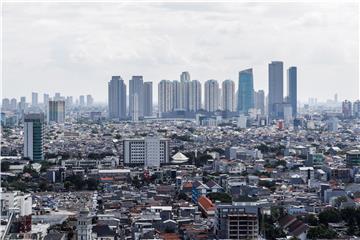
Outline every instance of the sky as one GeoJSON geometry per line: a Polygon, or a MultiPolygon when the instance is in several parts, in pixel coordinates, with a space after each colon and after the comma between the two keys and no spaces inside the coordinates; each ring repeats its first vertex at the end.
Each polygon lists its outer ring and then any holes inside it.
{"type": "MultiPolygon", "coordinates": [[[[76,97],[91,93],[97,102],[107,102],[107,84],[112,75],[120,75],[127,84],[132,75],[143,75],[145,81],[154,81],[154,97],[157,98],[157,84],[161,79],[178,80],[182,71],[189,71],[192,79],[197,79],[203,83],[209,79],[215,79],[221,82],[226,79],[233,79],[237,85],[239,71],[253,67],[255,90],[262,89],[268,92],[268,64],[272,61],[283,61],[285,70],[291,66],[298,66],[298,99],[305,102],[311,97],[316,97],[320,101],[333,98],[336,92],[340,100],[345,99],[355,100],[359,98],[359,5],[353,2],[335,3],[216,3],[46,3],[8,3],[3,4],[3,33],[2,38],[3,50],[2,93],[3,97],[15,97],[26,96],[29,102],[32,91],[39,92],[42,102],[42,94],[60,92],[66,96],[71,95],[76,97]]],[[[284,93],[286,93],[286,72],[284,72],[284,93]]]]}

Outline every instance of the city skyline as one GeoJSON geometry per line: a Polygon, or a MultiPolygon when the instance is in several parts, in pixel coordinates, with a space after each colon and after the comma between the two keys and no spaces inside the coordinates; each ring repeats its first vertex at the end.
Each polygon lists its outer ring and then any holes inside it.
{"type": "Polygon", "coordinates": [[[41,0],[26,2],[7,0],[1,6],[2,87],[1,96],[1,157],[0,176],[1,239],[117,240],[132,239],[214,239],[360,239],[360,138],[359,25],[360,2],[354,0],[323,2],[242,2],[189,2],[138,0],[122,2],[91,0],[41,0]]]}
{"type": "MultiPolygon", "coordinates": [[[[107,94],[106,84],[111,76],[120,75],[128,87],[131,76],[142,75],[145,82],[150,81],[156,86],[163,79],[180,80],[179,74],[184,71],[190,72],[192,79],[199,80],[203,86],[208,79],[217,79],[220,85],[226,79],[234,80],[236,89],[238,89],[237,73],[243,69],[252,68],[254,72],[254,90],[264,90],[267,95],[267,64],[272,61],[284,61],[284,70],[292,66],[298,66],[298,100],[303,102],[314,96],[320,101],[331,99],[336,92],[340,99],[356,100],[359,94],[358,71],[358,23],[357,19],[358,9],[355,3],[331,4],[292,3],[270,4],[199,3],[143,4],[99,4],[99,11],[95,11],[95,5],[83,5],[80,12],[78,5],[36,4],[14,4],[6,3],[4,7],[4,68],[2,97],[16,97],[25,96],[30,100],[31,92],[48,93],[60,92],[65,95],[79,96],[78,91],[91,94],[97,102],[106,102],[107,94]],[[146,10],[149,14],[139,17],[135,14],[137,10],[146,10]],[[25,43],[23,38],[30,30],[32,34],[25,43]],[[165,21],[153,16],[163,14],[165,21]],[[267,17],[266,23],[259,17],[263,15],[267,17]],[[179,16],[185,16],[183,22],[177,20],[179,16]]],[[[157,87],[154,88],[154,100],[158,99],[157,87]]],[[[284,80],[284,94],[288,88],[284,80]]]]}

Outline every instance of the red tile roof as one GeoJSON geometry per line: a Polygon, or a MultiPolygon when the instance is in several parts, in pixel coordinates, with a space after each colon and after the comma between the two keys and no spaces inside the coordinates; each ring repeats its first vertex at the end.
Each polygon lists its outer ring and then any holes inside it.
{"type": "Polygon", "coordinates": [[[103,177],[99,179],[102,181],[110,181],[115,180],[111,177],[103,177]]]}
{"type": "Polygon", "coordinates": [[[160,236],[162,239],[167,240],[181,240],[181,238],[179,234],[175,233],[161,233],[160,236]]]}
{"type": "Polygon", "coordinates": [[[187,182],[183,184],[183,188],[192,188],[192,182],[187,182]]]}
{"type": "Polygon", "coordinates": [[[198,200],[198,203],[200,207],[201,207],[206,211],[211,211],[215,209],[215,207],[211,200],[205,196],[201,196],[198,200]]]}

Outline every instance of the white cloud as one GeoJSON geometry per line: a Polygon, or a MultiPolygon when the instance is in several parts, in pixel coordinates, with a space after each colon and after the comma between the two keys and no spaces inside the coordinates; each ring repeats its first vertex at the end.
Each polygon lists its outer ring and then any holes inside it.
{"type": "Polygon", "coordinates": [[[358,68],[358,9],[354,3],[335,4],[285,3],[155,3],[148,4],[131,3],[87,3],[15,4],[4,3],[4,96],[30,95],[31,91],[48,92],[62,91],[65,95],[76,95],[91,93],[99,100],[106,101],[106,82],[114,75],[122,75],[125,80],[134,75],[144,74],[145,79],[154,81],[154,91],[161,79],[177,79],[181,71],[188,70],[194,79],[204,81],[211,78],[221,80],[229,78],[236,80],[238,71],[250,67],[254,68],[256,88],[267,89],[267,63],[272,60],[284,60],[285,66],[294,65],[299,66],[299,97],[304,100],[316,96],[322,99],[329,98],[337,91],[340,97],[356,98],[359,73],[358,68]],[[325,84],[329,88],[321,90],[325,84]],[[339,78],[343,79],[339,84],[339,78]]]}

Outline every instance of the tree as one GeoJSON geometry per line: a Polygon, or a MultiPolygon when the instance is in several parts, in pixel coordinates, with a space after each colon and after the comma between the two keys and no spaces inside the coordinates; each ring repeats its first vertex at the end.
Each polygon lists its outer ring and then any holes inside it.
{"type": "Polygon", "coordinates": [[[139,180],[138,176],[135,176],[132,180],[132,185],[136,187],[136,188],[140,188],[141,186],[140,180],[139,180]]]}
{"type": "Polygon", "coordinates": [[[307,223],[311,226],[317,226],[319,224],[318,221],[318,220],[315,214],[310,214],[306,216],[304,220],[307,223]]]}
{"type": "Polygon", "coordinates": [[[290,240],[300,240],[300,239],[294,236],[289,239],[290,240]]]}
{"type": "Polygon", "coordinates": [[[327,208],[319,214],[319,222],[326,225],[329,223],[337,223],[341,221],[342,220],[340,212],[337,209],[333,208],[327,208]]]}
{"type": "Polygon", "coordinates": [[[27,186],[27,184],[22,181],[17,181],[10,183],[10,187],[8,187],[14,190],[18,190],[24,192],[26,190],[27,186]]]}
{"type": "Polygon", "coordinates": [[[333,239],[337,237],[337,233],[334,230],[326,228],[324,225],[318,225],[320,226],[312,227],[310,228],[307,234],[307,238],[312,239],[333,239]]]}
{"type": "Polygon", "coordinates": [[[281,218],[282,217],[286,215],[286,213],[284,207],[280,206],[274,206],[272,207],[271,208],[271,218],[272,218],[274,222],[281,218]]]}
{"type": "Polygon", "coordinates": [[[264,231],[265,237],[267,239],[271,239],[282,238],[286,237],[286,235],[282,229],[278,227],[276,227],[275,223],[280,216],[283,215],[279,212],[282,212],[284,208],[280,207],[272,207],[271,210],[271,215],[260,215],[261,220],[260,221],[260,225],[261,231],[264,231]]]}
{"type": "Polygon", "coordinates": [[[335,205],[336,207],[340,207],[341,203],[346,202],[347,202],[347,197],[345,196],[340,196],[336,198],[335,201],[335,205]]]}
{"type": "Polygon", "coordinates": [[[46,172],[49,167],[53,165],[54,165],[54,164],[47,161],[43,161],[39,163],[41,164],[40,172],[46,172]]]}
{"type": "Polygon", "coordinates": [[[36,176],[38,175],[37,171],[33,169],[33,168],[30,164],[25,166],[24,165],[23,173],[28,173],[32,176],[36,176]]]}
{"type": "Polygon", "coordinates": [[[275,182],[271,181],[259,181],[258,185],[261,186],[263,186],[271,190],[271,191],[275,191],[276,190],[276,186],[275,182]]]}
{"type": "Polygon", "coordinates": [[[219,201],[223,203],[231,203],[232,201],[232,199],[230,195],[224,192],[212,192],[214,193],[210,193],[206,196],[211,199],[212,202],[219,201]]]}
{"type": "Polygon", "coordinates": [[[360,235],[360,231],[359,233],[360,227],[360,210],[358,207],[357,209],[353,208],[345,208],[340,210],[342,218],[346,223],[348,227],[347,232],[350,235],[360,235]]]}
{"type": "Polygon", "coordinates": [[[43,192],[48,190],[48,184],[46,182],[42,181],[41,183],[40,181],[39,188],[42,193],[43,192]]]}
{"type": "Polygon", "coordinates": [[[6,172],[9,171],[10,167],[10,163],[6,161],[2,161],[1,164],[1,170],[2,172],[6,172]]]}
{"type": "Polygon", "coordinates": [[[85,184],[84,183],[83,178],[79,175],[73,174],[75,175],[72,175],[66,178],[66,182],[67,181],[71,182],[72,185],[74,185],[76,190],[82,190],[85,184]]]}
{"type": "Polygon", "coordinates": [[[238,202],[255,202],[259,199],[255,197],[250,197],[246,195],[242,195],[236,198],[237,203],[238,202]]]}
{"type": "Polygon", "coordinates": [[[87,189],[90,190],[97,190],[99,182],[95,179],[94,178],[90,178],[86,180],[87,189]]]}
{"type": "Polygon", "coordinates": [[[201,154],[203,155],[199,155],[195,161],[195,164],[197,167],[202,166],[207,163],[208,160],[213,158],[211,157],[213,156],[206,154],[201,154]]]}
{"type": "Polygon", "coordinates": [[[64,183],[64,187],[66,191],[70,191],[69,190],[72,185],[73,184],[69,181],[65,181],[64,183]]]}
{"type": "Polygon", "coordinates": [[[262,153],[266,153],[270,151],[270,149],[266,144],[262,144],[258,146],[257,145],[257,149],[261,151],[262,153]]]}

